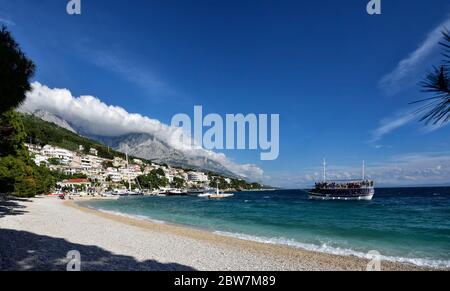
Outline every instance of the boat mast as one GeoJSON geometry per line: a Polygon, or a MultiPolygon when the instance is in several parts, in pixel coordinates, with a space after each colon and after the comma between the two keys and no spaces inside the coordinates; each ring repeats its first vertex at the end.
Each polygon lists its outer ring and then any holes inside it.
{"type": "Polygon", "coordinates": [[[323,182],[326,182],[326,160],[324,157],[323,162],[323,182]]]}
{"type": "Polygon", "coordinates": [[[128,180],[129,192],[131,192],[131,186],[130,173],[129,166],[128,155],[126,152],[126,162],[127,166],[128,180]]]}
{"type": "Polygon", "coordinates": [[[362,172],[362,178],[364,182],[365,179],[365,162],[363,159],[362,172]]]}

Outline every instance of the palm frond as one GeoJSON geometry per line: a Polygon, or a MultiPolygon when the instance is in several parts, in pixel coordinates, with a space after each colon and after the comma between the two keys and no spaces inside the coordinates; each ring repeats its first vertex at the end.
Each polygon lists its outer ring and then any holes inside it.
{"type": "Polygon", "coordinates": [[[449,75],[445,66],[441,66],[438,70],[438,68],[434,68],[434,72],[430,73],[425,79],[425,80],[421,82],[422,87],[424,88],[423,92],[444,93],[450,93],[449,75]]]}
{"type": "Polygon", "coordinates": [[[442,32],[443,34],[443,41],[439,42],[443,49],[443,55],[445,59],[439,68],[435,67],[433,71],[425,77],[421,84],[424,92],[433,94],[432,97],[427,98],[413,102],[412,104],[421,103],[426,103],[425,105],[419,108],[416,112],[418,114],[424,114],[420,120],[421,122],[425,122],[427,125],[432,123],[434,125],[443,124],[450,121],[450,73],[449,69],[450,59],[450,34],[447,30],[442,32]]]}

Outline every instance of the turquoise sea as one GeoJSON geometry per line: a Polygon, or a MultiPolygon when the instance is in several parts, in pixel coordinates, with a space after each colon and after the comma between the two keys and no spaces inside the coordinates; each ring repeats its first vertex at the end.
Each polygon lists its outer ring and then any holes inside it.
{"type": "Polygon", "coordinates": [[[315,251],[364,257],[369,251],[376,250],[386,259],[394,261],[407,262],[422,266],[441,267],[450,267],[450,188],[393,188],[377,189],[374,201],[313,201],[308,199],[306,192],[299,190],[288,190],[268,192],[249,192],[237,193],[233,198],[217,201],[192,196],[186,197],[157,197],[123,198],[116,201],[86,201],[79,204],[100,210],[163,223],[174,223],[203,229],[223,235],[273,244],[283,244],[315,251]]]}

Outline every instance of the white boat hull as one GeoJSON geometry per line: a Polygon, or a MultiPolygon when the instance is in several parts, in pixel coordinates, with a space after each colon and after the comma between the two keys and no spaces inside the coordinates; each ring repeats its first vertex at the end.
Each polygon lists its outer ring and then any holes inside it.
{"type": "Polygon", "coordinates": [[[232,197],[235,195],[233,194],[213,194],[215,195],[211,195],[207,198],[212,199],[222,199],[232,197]]]}
{"type": "Polygon", "coordinates": [[[335,196],[312,193],[309,193],[309,198],[313,200],[327,200],[347,201],[369,201],[373,199],[374,195],[375,194],[348,197],[342,196],[335,196]]]}
{"type": "Polygon", "coordinates": [[[197,196],[201,198],[218,199],[222,199],[232,197],[235,195],[233,194],[220,194],[204,193],[206,194],[201,194],[197,196]]]}

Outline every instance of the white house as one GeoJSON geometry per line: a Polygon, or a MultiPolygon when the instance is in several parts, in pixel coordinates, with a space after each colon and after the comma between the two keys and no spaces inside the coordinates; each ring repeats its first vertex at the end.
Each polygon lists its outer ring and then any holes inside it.
{"type": "Polygon", "coordinates": [[[55,158],[60,160],[62,164],[70,164],[74,157],[74,155],[72,152],[65,149],[60,148],[47,145],[42,148],[42,149],[41,153],[46,156],[50,158],[55,158]]]}
{"type": "Polygon", "coordinates": [[[89,153],[92,155],[97,156],[98,154],[98,150],[97,150],[94,148],[90,148],[89,153]]]}
{"type": "Polygon", "coordinates": [[[117,171],[117,169],[112,168],[108,168],[106,174],[106,176],[110,177],[111,181],[115,183],[123,182],[122,181],[122,174],[117,171]]]}
{"type": "Polygon", "coordinates": [[[188,176],[189,181],[195,182],[199,182],[204,183],[202,182],[207,182],[209,181],[208,177],[205,173],[201,172],[190,172],[189,171],[188,176]]]}
{"type": "Polygon", "coordinates": [[[48,158],[45,156],[38,154],[36,154],[33,159],[36,165],[39,166],[43,163],[47,164],[48,162],[48,158]]]}

